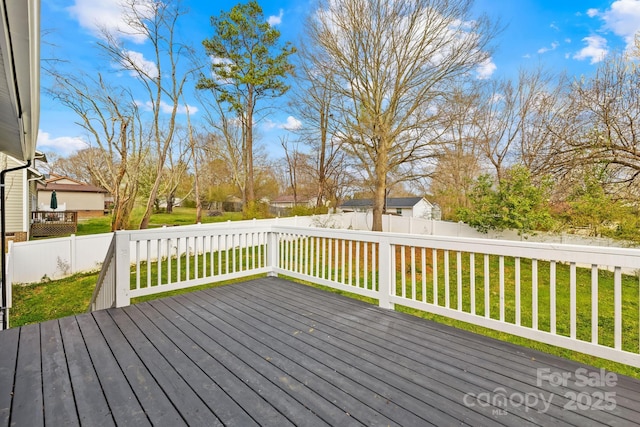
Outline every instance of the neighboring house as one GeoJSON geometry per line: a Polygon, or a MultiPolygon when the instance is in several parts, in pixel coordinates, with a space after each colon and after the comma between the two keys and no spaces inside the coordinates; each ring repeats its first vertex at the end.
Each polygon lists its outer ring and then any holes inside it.
{"type": "MultiPolygon", "coordinates": [[[[441,216],[441,212],[439,207],[431,203],[423,197],[403,197],[401,198],[387,198],[385,214],[389,214],[412,217],[439,220],[441,216]]],[[[373,199],[352,199],[342,203],[339,207],[343,212],[366,212],[373,209],[373,199]]]]}
{"type": "Polygon", "coordinates": [[[59,210],[74,211],[78,211],[78,219],[103,216],[109,200],[110,200],[108,191],[102,188],[80,182],[67,177],[52,175],[47,181],[45,185],[37,184],[37,192],[38,210],[49,210],[52,193],[55,189],[58,203],[59,210]]]}
{"type": "Polygon", "coordinates": [[[273,208],[292,208],[296,206],[302,206],[311,208],[315,206],[317,198],[313,197],[299,196],[296,198],[292,195],[281,195],[270,201],[270,206],[273,208]]]}
{"type": "MultiPolygon", "coordinates": [[[[6,228],[7,237],[12,240],[17,241],[23,241],[28,240],[31,217],[31,211],[36,209],[37,204],[36,187],[36,182],[43,182],[45,178],[34,168],[31,167],[7,173],[5,180],[5,201],[4,201],[6,228]]],[[[9,169],[23,165],[24,163],[4,154],[0,154],[0,169],[9,169]]]]}
{"type": "Polygon", "coordinates": [[[291,215],[293,208],[298,207],[312,208],[316,206],[316,197],[299,196],[296,198],[292,195],[282,195],[275,198],[269,202],[269,213],[278,217],[291,215]]]}

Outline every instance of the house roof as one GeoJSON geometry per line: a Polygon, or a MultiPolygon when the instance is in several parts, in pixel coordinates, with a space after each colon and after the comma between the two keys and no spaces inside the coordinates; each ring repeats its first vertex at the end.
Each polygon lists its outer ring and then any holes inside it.
{"type": "MultiPolygon", "coordinates": [[[[401,198],[387,198],[386,203],[387,208],[411,208],[425,198],[421,197],[403,197],[401,198]]],[[[369,207],[373,206],[373,199],[353,199],[343,202],[340,206],[340,208],[354,208],[358,207],[360,208],[369,207]]]]}
{"type": "Polygon", "coordinates": [[[39,122],[40,96],[40,0],[3,1],[0,7],[0,151],[22,161],[34,159],[39,122]]]}
{"type": "Polygon", "coordinates": [[[85,183],[69,177],[55,174],[50,174],[46,181],[48,183],[46,184],[51,184],[61,180],[70,181],[77,184],[78,185],[87,185],[85,183]]]}
{"type": "Polygon", "coordinates": [[[108,191],[102,188],[96,186],[85,184],[80,183],[76,184],[61,184],[54,182],[47,182],[46,186],[39,183],[37,186],[37,191],[51,191],[55,190],[58,192],[77,192],[108,193],[108,191]]]}

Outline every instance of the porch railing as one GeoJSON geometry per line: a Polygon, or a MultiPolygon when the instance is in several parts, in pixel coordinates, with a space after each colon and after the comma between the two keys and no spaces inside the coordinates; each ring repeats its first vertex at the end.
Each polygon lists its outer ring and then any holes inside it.
{"type": "Polygon", "coordinates": [[[640,368],[640,250],[632,249],[475,239],[285,226],[255,221],[240,228],[205,226],[195,228],[116,232],[114,246],[103,266],[107,271],[114,262],[116,272],[101,274],[96,295],[110,295],[104,300],[93,299],[91,309],[125,306],[135,297],[258,274],[283,275],[373,298],[383,307],[392,309],[397,305],[419,310],[635,366],[640,368]]]}
{"type": "Polygon", "coordinates": [[[30,234],[34,237],[42,237],[66,235],[76,233],[77,229],[78,215],[78,211],[31,211],[31,217],[30,234]]]}

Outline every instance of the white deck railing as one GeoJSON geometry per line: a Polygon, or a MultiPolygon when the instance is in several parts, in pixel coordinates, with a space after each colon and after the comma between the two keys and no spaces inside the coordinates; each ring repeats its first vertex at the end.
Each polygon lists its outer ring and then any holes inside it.
{"type": "Polygon", "coordinates": [[[464,238],[459,238],[286,226],[255,221],[238,229],[202,226],[198,228],[116,232],[113,249],[103,267],[109,270],[114,262],[114,274],[101,274],[91,308],[96,309],[129,305],[130,298],[258,274],[283,275],[377,299],[380,306],[392,309],[396,304],[631,365],[640,368],[640,284],[638,278],[640,267],[640,250],[464,238]]]}

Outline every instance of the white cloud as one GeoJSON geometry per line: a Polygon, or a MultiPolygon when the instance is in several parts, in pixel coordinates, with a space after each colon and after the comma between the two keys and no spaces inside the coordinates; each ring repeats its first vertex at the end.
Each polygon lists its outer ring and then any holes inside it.
{"type": "Polygon", "coordinates": [[[263,128],[268,131],[274,129],[282,129],[290,131],[299,130],[302,126],[302,122],[294,117],[289,115],[284,123],[280,122],[280,123],[270,120],[263,121],[263,128]]]}
{"type": "Polygon", "coordinates": [[[145,59],[143,54],[139,52],[128,50],[123,52],[124,59],[120,65],[125,69],[130,71],[130,75],[137,76],[137,72],[135,70],[140,70],[148,76],[152,78],[157,78],[159,73],[156,63],[145,59]]]}
{"type": "Polygon", "coordinates": [[[560,29],[556,23],[554,22],[553,21],[550,25],[550,28],[556,30],[556,31],[560,31],[560,29]]]}
{"type": "Polygon", "coordinates": [[[302,126],[302,122],[292,116],[288,116],[286,121],[281,127],[286,130],[297,130],[301,128],[302,126]]]}
{"type": "Polygon", "coordinates": [[[599,14],[599,10],[596,8],[589,8],[586,13],[588,16],[592,18],[598,15],[599,14]]]}
{"type": "Polygon", "coordinates": [[[554,41],[555,42],[552,42],[550,47],[545,47],[538,49],[537,53],[539,54],[543,54],[549,51],[552,51],[556,49],[559,45],[559,43],[554,41]]]}
{"type": "Polygon", "coordinates": [[[276,15],[272,15],[268,17],[268,21],[269,25],[273,26],[281,24],[283,16],[283,9],[280,9],[279,11],[279,15],[275,16],[276,15]]]}
{"type": "Polygon", "coordinates": [[[477,67],[476,71],[478,79],[482,80],[490,78],[497,68],[496,64],[490,59],[486,59],[477,67]]]}
{"type": "Polygon", "coordinates": [[[598,35],[588,36],[581,40],[586,43],[586,46],[573,56],[574,59],[581,60],[590,59],[590,63],[593,64],[597,63],[603,60],[608,53],[607,40],[602,37],[598,35]]]}
{"type": "Polygon", "coordinates": [[[570,38],[566,38],[564,39],[565,43],[570,44],[572,41],[572,39],[570,38]]]}
{"type": "Polygon", "coordinates": [[[623,38],[626,44],[627,50],[631,49],[634,45],[634,39],[637,32],[640,31],[640,0],[617,0],[612,3],[610,8],[600,15],[604,21],[606,29],[610,30],[615,34],[623,38]]]}
{"type": "MultiPolygon", "coordinates": [[[[118,33],[119,37],[130,40],[136,43],[143,43],[146,38],[139,29],[135,29],[129,22],[126,15],[122,0],[75,0],[73,5],[67,9],[73,18],[77,20],[82,27],[88,30],[96,36],[100,37],[103,30],[113,33],[118,33]]],[[[144,16],[152,10],[149,2],[145,0],[138,0],[136,3],[136,11],[144,16]]]]}
{"type": "Polygon", "coordinates": [[[67,136],[52,138],[49,132],[45,132],[40,129],[38,134],[37,145],[38,149],[42,151],[53,151],[63,156],[67,156],[75,152],[89,147],[86,141],[78,137],[69,137],[67,136]]]}

